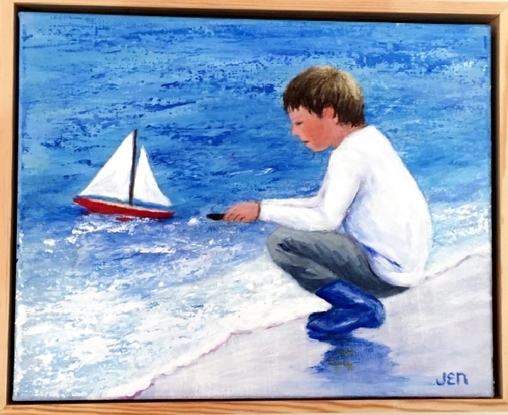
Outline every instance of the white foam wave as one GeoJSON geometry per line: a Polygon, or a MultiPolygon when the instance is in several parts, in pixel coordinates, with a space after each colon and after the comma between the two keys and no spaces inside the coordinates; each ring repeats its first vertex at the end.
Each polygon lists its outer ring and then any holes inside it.
{"type": "Polygon", "coordinates": [[[474,257],[490,257],[492,254],[492,248],[490,244],[486,243],[474,247],[452,248],[444,248],[434,254],[432,258],[425,274],[425,280],[430,280],[436,278],[445,273],[461,265],[465,261],[474,257]]]}
{"type": "MultiPolygon", "coordinates": [[[[192,331],[197,335],[183,353],[170,359],[165,356],[157,359],[144,374],[133,377],[134,381],[112,388],[105,393],[104,397],[131,397],[150,386],[154,379],[163,374],[170,374],[179,368],[187,366],[226,343],[234,334],[247,333],[268,328],[303,317],[316,310],[325,310],[328,306],[324,301],[298,288],[296,284],[269,260],[266,254],[254,261],[241,265],[233,271],[221,277],[209,279],[205,285],[198,288],[207,290],[219,300],[214,304],[210,304],[199,314],[193,317],[206,320],[206,315],[214,315],[219,318],[212,319],[207,324],[203,324],[199,332],[192,331]],[[221,291],[228,294],[221,296],[221,291]]],[[[178,322],[170,321],[169,316],[159,316],[163,325],[174,327],[176,323],[188,326],[194,318],[185,318],[178,322]]],[[[144,329],[153,328],[153,320],[144,323],[144,329]]],[[[151,341],[158,335],[152,334],[151,341]]]]}
{"type": "Polygon", "coordinates": [[[471,241],[476,238],[480,238],[484,239],[491,234],[491,221],[490,206],[483,203],[466,203],[458,206],[442,205],[437,205],[431,206],[431,212],[435,238],[434,242],[439,247],[455,246],[457,244],[463,245],[467,241],[471,241]]]}
{"type": "Polygon", "coordinates": [[[112,221],[104,220],[104,218],[95,218],[91,216],[86,216],[87,219],[77,223],[71,232],[71,236],[67,237],[66,240],[68,243],[75,244],[78,238],[82,235],[97,232],[104,231],[112,233],[116,233],[129,232],[135,224],[131,222],[116,222],[112,221]]]}

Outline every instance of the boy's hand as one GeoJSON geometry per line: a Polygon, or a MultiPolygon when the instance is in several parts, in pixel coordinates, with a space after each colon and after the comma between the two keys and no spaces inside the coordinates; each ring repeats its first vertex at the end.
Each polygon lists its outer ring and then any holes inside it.
{"type": "Polygon", "coordinates": [[[235,205],[230,208],[225,212],[224,219],[225,221],[238,222],[253,222],[259,218],[260,210],[260,204],[257,202],[243,202],[235,205]]]}

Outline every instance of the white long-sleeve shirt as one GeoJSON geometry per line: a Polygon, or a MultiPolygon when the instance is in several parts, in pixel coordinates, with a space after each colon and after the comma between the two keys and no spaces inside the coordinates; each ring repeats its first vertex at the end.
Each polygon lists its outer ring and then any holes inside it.
{"type": "Polygon", "coordinates": [[[261,201],[260,220],[272,222],[294,229],[313,231],[333,231],[340,227],[362,247],[374,272],[383,280],[393,285],[409,287],[418,285],[424,279],[424,270],[431,244],[431,222],[427,203],[418,186],[387,138],[373,126],[368,126],[347,136],[331,154],[326,173],[320,189],[315,197],[294,199],[271,199],[261,201]]]}

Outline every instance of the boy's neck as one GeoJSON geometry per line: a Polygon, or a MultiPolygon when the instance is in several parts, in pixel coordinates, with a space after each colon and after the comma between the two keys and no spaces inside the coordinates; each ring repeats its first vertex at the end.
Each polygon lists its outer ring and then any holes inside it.
{"type": "Polygon", "coordinates": [[[354,132],[358,131],[366,127],[365,123],[361,125],[356,125],[354,126],[350,124],[337,124],[337,128],[336,131],[337,133],[334,140],[333,147],[334,149],[338,147],[343,141],[345,138],[354,132]]]}

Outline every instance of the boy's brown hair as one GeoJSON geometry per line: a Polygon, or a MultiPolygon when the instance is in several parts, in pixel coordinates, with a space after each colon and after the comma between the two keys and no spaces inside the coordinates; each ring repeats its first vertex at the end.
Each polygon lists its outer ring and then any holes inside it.
{"type": "Polygon", "coordinates": [[[302,107],[322,118],[323,109],[328,106],[333,107],[340,123],[355,126],[360,126],[365,124],[364,112],[364,102],[362,89],[352,76],[348,73],[335,68],[331,66],[316,66],[307,69],[299,74],[289,82],[283,95],[283,106],[286,111],[297,109],[302,107]]]}

